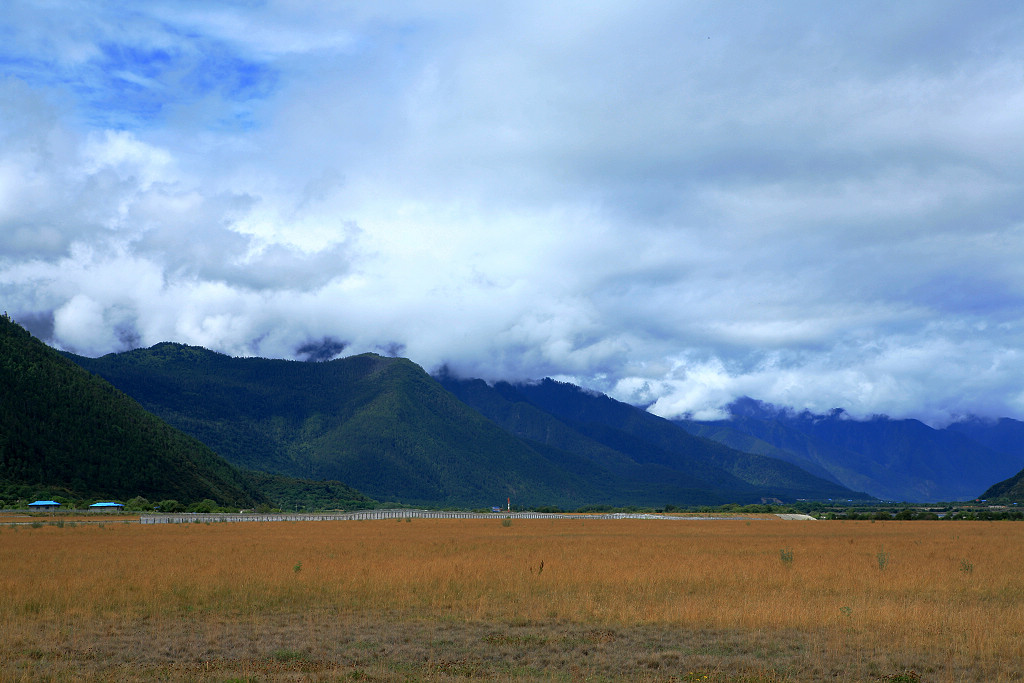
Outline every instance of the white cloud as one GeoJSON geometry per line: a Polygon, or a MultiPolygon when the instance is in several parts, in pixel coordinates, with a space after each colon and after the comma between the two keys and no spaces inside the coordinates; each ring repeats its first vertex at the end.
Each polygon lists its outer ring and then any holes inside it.
{"type": "Polygon", "coordinates": [[[739,394],[800,407],[920,416],[935,421],[967,411],[1024,416],[1021,394],[1009,378],[1019,376],[1024,272],[1022,137],[1024,13],[1012,6],[914,3],[889,6],[752,3],[424,3],[380,4],[156,2],[133,9],[15,1],[0,22],[8,78],[0,83],[0,294],[14,317],[53,322],[50,342],[96,353],[172,339],[235,353],[293,357],[304,344],[326,338],[347,343],[346,352],[399,350],[430,369],[442,365],[489,379],[557,376],[653,405],[658,413],[712,415],[739,394]]]}
{"type": "Polygon", "coordinates": [[[113,326],[107,314],[107,306],[83,294],[77,294],[54,311],[54,334],[69,348],[88,355],[100,355],[109,349],[118,345],[113,326]]]}
{"type": "Polygon", "coordinates": [[[172,178],[167,169],[172,163],[172,155],[166,150],[141,142],[131,132],[106,130],[90,133],[83,145],[83,172],[89,176],[109,169],[121,177],[134,180],[142,189],[146,189],[155,182],[172,178]]]}

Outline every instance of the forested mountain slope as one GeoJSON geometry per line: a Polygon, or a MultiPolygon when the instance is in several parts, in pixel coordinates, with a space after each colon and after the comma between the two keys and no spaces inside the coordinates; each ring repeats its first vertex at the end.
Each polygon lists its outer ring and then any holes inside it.
{"type": "Polygon", "coordinates": [[[241,474],[195,438],[183,434],[144,410],[140,405],[102,379],[93,376],[35,338],[4,314],[0,319],[0,486],[5,491],[30,490],[73,497],[121,499],[142,496],[155,500],[174,499],[184,502],[211,499],[223,505],[249,506],[266,500],[241,474]]]}
{"type": "Polygon", "coordinates": [[[492,505],[511,497],[523,503],[582,504],[593,491],[581,478],[593,473],[587,462],[559,454],[541,454],[515,439],[449,394],[410,360],[366,354],[322,363],[230,357],[199,348],[164,342],[153,347],[91,359],[75,357],[75,361],[107,378],[156,414],[208,444],[232,462],[253,469],[314,479],[340,479],[379,500],[415,504],[492,505]]]}
{"type": "Polygon", "coordinates": [[[868,497],[833,482],[814,476],[794,465],[777,459],[738,451],[709,440],[695,437],[670,422],[638,408],[569,384],[547,379],[537,383],[513,384],[500,382],[491,386],[479,380],[463,380],[441,377],[444,386],[487,416],[521,438],[583,455],[602,464],[621,478],[673,485],[703,492],[705,497],[730,502],[742,491],[747,498],[811,499],[868,497]]]}
{"type": "Polygon", "coordinates": [[[209,445],[232,462],[251,468],[313,479],[340,479],[379,500],[415,504],[494,505],[511,498],[517,504],[574,507],[585,504],[644,505],[758,502],[766,496],[783,499],[851,496],[850,491],[768,458],[751,458],[693,436],[651,415],[659,430],[667,428],[676,438],[644,442],[642,411],[627,406],[639,425],[635,431],[597,424],[570,424],[535,406],[539,420],[563,433],[556,439],[518,431],[477,405],[469,406],[409,360],[366,354],[319,363],[228,357],[199,348],[167,343],[95,359],[74,357],[75,361],[108,379],[156,414],[209,445]],[[701,447],[680,450],[682,440],[701,447]]]}

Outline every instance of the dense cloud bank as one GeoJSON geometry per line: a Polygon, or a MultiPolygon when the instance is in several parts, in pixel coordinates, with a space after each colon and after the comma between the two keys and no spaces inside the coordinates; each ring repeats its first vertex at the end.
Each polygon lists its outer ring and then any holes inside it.
{"type": "Polygon", "coordinates": [[[740,394],[811,410],[918,417],[937,424],[966,413],[1024,417],[1022,320],[1024,277],[1024,11],[1015,3],[721,3],[717,2],[563,3],[261,3],[152,2],[128,10],[116,3],[11,1],[0,19],[0,298],[3,309],[54,345],[91,356],[171,339],[238,355],[315,359],[370,350],[405,355],[425,366],[496,380],[554,376],[646,404],[657,414],[711,416],[740,394]]]}

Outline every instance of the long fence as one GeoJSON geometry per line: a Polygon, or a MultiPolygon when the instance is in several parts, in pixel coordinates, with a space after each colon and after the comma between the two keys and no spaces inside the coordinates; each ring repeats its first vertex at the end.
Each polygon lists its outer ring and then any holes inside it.
{"type": "Polygon", "coordinates": [[[479,513],[475,512],[407,509],[376,509],[334,513],[185,513],[164,514],[158,513],[143,513],[140,517],[140,522],[146,524],[169,523],[219,522],[328,521],[378,520],[412,518],[455,519],[485,519],[490,518],[501,519],[506,518],[525,519],[548,518],[568,518],[572,515],[529,512],[479,513]]]}
{"type": "Polygon", "coordinates": [[[377,509],[348,512],[327,513],[141,513],[140,520],[141,524],[225,522],[340,521],[377,520],[413,518],[446,519],[624,519],[697,520],[748,520],[753,518],[814,519],[806,515],[794,515],[768,514],[756,516],[705,516],[638,513],[583,514],[526,512],[493,512],[487,513],[460,511],[447,511],[408,509],[377,509]]]}

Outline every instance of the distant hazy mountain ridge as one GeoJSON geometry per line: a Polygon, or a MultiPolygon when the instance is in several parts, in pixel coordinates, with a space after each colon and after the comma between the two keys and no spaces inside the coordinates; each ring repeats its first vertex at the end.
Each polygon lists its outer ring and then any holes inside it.
{"type": "Polygon", "coordinates": [[[841,409],[822,415],[789,411],[750,399],[742,399],[730,405],[731,419],[711,422],[677,421],[679,425],[691,432],[740,448],[770,453],[853,488],[865,491],[880,498],[901,501],[967,500],[977,498],[994,482],[1007,478],[1024,468],[1024,424],[1013,420],[989,421],[973,420],[954,424],[944,429],[934,429],[917,420],[895,420],[882,416],[866,420],[850,419],[841,409]]]}

